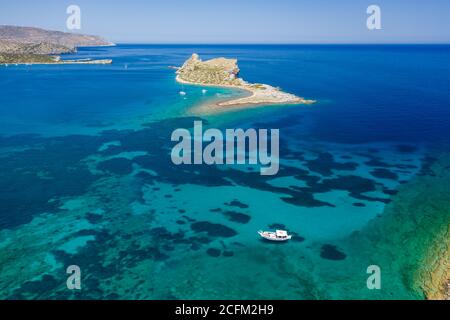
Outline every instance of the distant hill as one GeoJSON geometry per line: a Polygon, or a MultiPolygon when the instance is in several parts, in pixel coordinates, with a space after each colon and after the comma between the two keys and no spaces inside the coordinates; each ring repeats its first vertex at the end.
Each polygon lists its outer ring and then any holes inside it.
{"type": "Polygon", "coordinates": [[[52,31],[31,27],[7,26],[0,26],[0,53],[15,54],[57,54],[75,52],[77,47],[101,46],[109,46],[114,44],[97,36],[69,33],[58,31],[52,31]]]}
{"type": "Polygon", "coordinates": [[[66,53],[71,53],[76,51],[77,49],[64,46],[57,44],[45,42],[33,43],[29,43],[23,42],[16,40],[6,40],[0,39],[0,53],[17,54],[27,54],[50,55],[66,53]]]}

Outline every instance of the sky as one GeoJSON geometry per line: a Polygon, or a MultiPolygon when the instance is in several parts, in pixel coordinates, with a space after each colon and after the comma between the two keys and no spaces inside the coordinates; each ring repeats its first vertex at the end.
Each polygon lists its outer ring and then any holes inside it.
{"type": "Polygon", "coordinates": [[[66,21],[69,16],[66,12],[68,5],[78,5],[81,10],[81,30],[75,31],[79,33],[100,35],[111,41],[118,43],[255,43],[450,43],[450,0],[245,0],[130,0],[126,1],[110,0],[0,0],[0,25],[15,25],[40,27],[53,30],[68,31],[66,21]],[[368,30],[366,23],[368,16],[367,7],[374,4],[381,8],[381,30],[368,30]]]}

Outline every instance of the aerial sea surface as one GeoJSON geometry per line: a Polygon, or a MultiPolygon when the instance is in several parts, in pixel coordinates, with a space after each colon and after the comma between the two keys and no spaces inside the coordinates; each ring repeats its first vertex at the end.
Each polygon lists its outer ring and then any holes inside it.
{"type": "Polygon", "coordinates": [[[85,48],[63,58],[113,58],[113,65],[0,66],[0,299],[394,299],[424,299],[423,276],[434,239],[450,221],[447,158],[450,134],[450,46],[369,46],[119,45],[115,47],[85,48]],[[260,176],[258,166],[173,165],[170,158],[172,130],[191,127],[200,118],[207,127],[280,129],[280,170],[277,176],[260,176]],[[208,88],[177,84],[172,66],[179,66],[195,52],[205,59],[221,56],[238,59],[242,77],[250,82],[269,84],[317,102],[313,105],[270,106],[210,114],[201,114],[199,106],[242,94],[234,89],[208,88]],[[288,229],[294,236],[290,243],[269,243],[258,238],[257,230],[288,229]],[[67,266],[78,265],[82,271],[81,290],[67,290],[67,266]],[[367,289],[368,267],[375,265],[381,269],[381,290],[367,289]]]}

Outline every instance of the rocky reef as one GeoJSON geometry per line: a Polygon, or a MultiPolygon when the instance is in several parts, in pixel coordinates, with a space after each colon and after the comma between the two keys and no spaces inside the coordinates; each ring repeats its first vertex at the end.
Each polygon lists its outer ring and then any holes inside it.
{"type": "Polygon", "coordinates": [[[426,294],[427,299],[434,300],[450,300],[450,223],[445,230],[445,227],[437,236],[434,244],[430,249],[426,260],[428,267],[422,270],[422,277],[424,280],[422,286],[426,294]]]}
{"type": "Polygon", "coordinates": [[[450,184],[450,153],[444,152],[437,155],[436,160],[429,168],[427,174],[418,179],[417,195],[413,199],[416,211],[422,212],[422,217],[428,217],[427,221],[424,219],[418,220],[419,224],[418,230],[428,230],[429,234],[427,238],[420,238],[420,233],[417,232],[416,237],[420,239],[424,242],[425,249],[418,269],[415,276],[415,285],[422,289],[427,299],[434,300],[450,300],[450,210],[450,200],[449,196],[450,184]]]}
{"type": "MultiPolygon", "coordinates": [[[[395,288],[395,296],[404,298],[408,296],[407,292],[413,291],[418,299],[444,300],[449,298],[450,267],[450,204],[449,192],[450,188],[450,152],[438,150],[431,152],[432,156],[427,156],[424,160],[423,166],[418,176],[411,181],[403,185],[385,208],[383,215],[371,221],[365,229],[354,234],[349,240],[355,252],[363,252],[368,256],[360,262],[354,262],[355,265],[372,264],[380,266],[383,271],[383,278],[384,288],[395,288]]],[[[377,297],[375,292],[371,292],[371,297],[377,297]]]]}
{"type": "Polygon", "coordinates": [[[310,104],[316,101],[303,99],[293,94],[286,93],[275,87],[265,84],[251,84],[239,77],[240,70],[238,66],[237,59],[217,58],[205,61],[202,61],[198,55],[194,53],[177,71],[177,81],[182,83],[211,86],[231,87],[241,89],[248,91],[250,95],[242,98],[218,102],[216,106],[227,107],[253,105],[290,104],[310,104]]]}

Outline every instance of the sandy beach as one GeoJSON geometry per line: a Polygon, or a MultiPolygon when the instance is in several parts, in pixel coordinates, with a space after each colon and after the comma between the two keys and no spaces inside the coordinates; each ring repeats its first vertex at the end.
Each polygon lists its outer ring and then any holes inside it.
{"type": "Polygon", "coordinates": [[[210,108],[209,112],[212,112],[211,107],[213,107],[218,111],[234,110],[243,108],[273,105],[296,105],[305,104],[309,105],[315,103],[315,100],[308,100],[291,94],[285,93],[274,87],[267,85],[258,85],[266,87],[264,89],[256,88],[249,85],[212,85],[199,83],[195,83],[184,80],[178,75],[176,81],[183,84],[200,86],[205,87],[212,87],[238,89],[246,92],[247,93],[238,98],[219,100],[208,104],[208,106],[204,105],[196,109],[205,110],[210,108]]]}
{"type": "Polygon", "coordinates": [[[213,105],[215,109],[221,108],[227,110],[246,107],[276,105],[311,104],[317,102],[313,100],[308,100],[289,93],[284,92],[279,88],[264,84],[257,83],[255,84],[249,83],[238,77],[239,69],[237,65],[237,60],[221,58],[203,61],[195,53],[184,64],[181,68],[177,68],[177,72],[176,81],[180,83],[205,87],[217,87],[238,89],[248,93],[237,98],[215,101],[213,105]]]}

